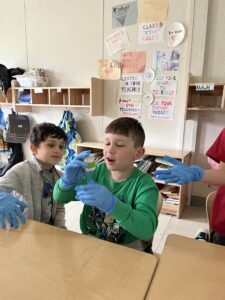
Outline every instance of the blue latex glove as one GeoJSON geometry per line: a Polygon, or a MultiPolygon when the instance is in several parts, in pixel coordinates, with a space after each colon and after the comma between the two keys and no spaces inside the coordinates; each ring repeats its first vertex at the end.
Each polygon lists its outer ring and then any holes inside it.
{"type": "Polygon", "coordinates": [[[20,221],[24,224],[25,224],[25,218],[21,210],[27,207],[27,204],[22,201],[19,200],[10,194],[5,192],[0,192],[0,224],[4,230],[6,227],[5,218],[9,223],[12,228],[18,228],[19,224],[17,217],[18,217],[20,221]]]}
{"type": "Polygon", "coordinates": [[[61,181],[63,188],[68,189],[72,189],[77,181],[79,181],[82,177],[88,173],[84,169],[89,167],[89,164],[83,161],[84,159],[85,158],[89,156],[91,152],[90,150],[86,150],[88,151],[84,151],[77,155],[75,159],[74,159],[66,166],[63,177],[62,176],[61,181]]]}
{"type": "Polygon", "coordinates": [[[168,169],[169,170],[156,170],[154,174],[156,179],[165,181],[165,183],[177,183],[181,185],[187,184],[194,181],[198,181],[201,180],[204,175],[205,171],[201,168],[197,166],[188,166],[173,158],[168,156],[164,156],[163,159],[164,160],[173,164],[173,167],[168,169]]]}
{"type": "Polygon", "coordinates": [[[106,213],[106,214],[110,214],[110,213],[114,208],[116,204],[117,200],[117,198],[104,186],[100,184],[95,183],[93,180],[90,180],[88,184],[75,187],[75,189],[77,193],[76,198],[81,201],[85,204],[91,206],[93,206],[106,213]]]}

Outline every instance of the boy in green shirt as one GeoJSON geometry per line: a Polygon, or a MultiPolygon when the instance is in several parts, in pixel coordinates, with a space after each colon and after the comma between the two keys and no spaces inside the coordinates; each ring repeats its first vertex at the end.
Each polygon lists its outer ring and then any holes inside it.
{"type": "Polygon", "coordinates": [[[150,175],[141,171],[134,166],[135,160],[139,159],[143,156],[145,151],[143,147],[145,138],[145,134],[141,124],[136,119],[125,117],[114,120],[105,128],[104,146],[104,162],[96,165],[94,172],[86,172],[85,169],[89,166],[84,160],[90,153],[90,151],[85,151],[81,153],[66,167],[64,175],[56,184],[54,188],[54,200],[61,204],[76,200],[80,200],[85,204],[80,219],[80,224],[82,233],[95,236],[108,241],[133,247],[133,244],[138,245],[135,249],[144,250],[145,245],[141,241],[147,241],[151,239],[157,227],[157,209],[158,189],[150,175]]]}

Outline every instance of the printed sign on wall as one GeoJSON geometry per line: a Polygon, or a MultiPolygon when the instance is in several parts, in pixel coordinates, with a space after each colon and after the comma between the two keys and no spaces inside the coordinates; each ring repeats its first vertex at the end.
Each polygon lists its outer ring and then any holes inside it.
{"type": "Polygon", "coordinates": [[[98,65],[98,74],[100,78],[105,79],[109,79],[113,80],[120,79],[120,76],[121,72],[119,64],[111,60],[105,59],[100,59],[98,65]]]}
{"type": "Polygon", "coordinates": [[[138,15],[138,17],[139,23],[150,22],[165,21],[167,17],[168,5],[168,1],[170,0],[139,0],[138,15]]]}
{"type": "Polygon", "coordinates": [[[176,49],[166,50],[156,50],[154,51],[153,60],[153,64],[154,68],[157,72],[166,71],[178,71],[179,67],[180,55],[180,51],[177,47],[176,49]]]}
{"type": "Polygon", "coordinates": [[[140,51],[136,52],[122,52],[121,55],[121,72],[124,73],[141,73],[144,71],[146,62],[146,52],[144,51],[140,51]]]}
{"type": "Polygon", "coordinates": [[[132,99],[130,98],[123,98],[121,97],[119,101],[119,112],[120,116],[127,117],[140,118],[141,114],[141,101],[132,99]]]}
{"type": "Polygon", "coordinates": [[[137,22],[137,1],[133,2],[129,2],[129,3],[122,4],[112,7],[112,26],[113,28],[118,27],[126,26],[134,24],[138,23],[137,22]]]}
{"type": "Polygon", "coordinates": [[[112,55],[120,51],[129,46],[129,44],[127,32],[125,28],[122,28],[122,29],[110,35],[105,38],[105,44],[109,55],[112,55]]]}
{"type": "Polygon", "coordinates": [[[139,34],[138,39],[139,43],[143,44],[152,43],[162,42],[163,41],[164,23],[162,22],[154,22],[150,23],[140,23],[139,26],[139,34]]]}
{"type": "Polygon", "coordinates": [[[140,95],[142,94],[142,90],[143,82],[142,74],[122,74],[120,82],[120,95],[140,95]]]}
{"type": "Polygon", "coordinates": [[[159,99],[155,99],[153,103],[150,105],[149,110],[149,118],[152,119],[169,120],[173,120],[174,106],[174,100],[167,100],[159,99]]]}
{"type": "Polygon", "coordinates": [[[175,75],[156,75],[156,76],[153,82],[152,83],[151,90],[152,88],[152,93],[157,97],[162,96],[166,97],[175,96],[176,94],[177,80],[177,76],[175,75]]]}

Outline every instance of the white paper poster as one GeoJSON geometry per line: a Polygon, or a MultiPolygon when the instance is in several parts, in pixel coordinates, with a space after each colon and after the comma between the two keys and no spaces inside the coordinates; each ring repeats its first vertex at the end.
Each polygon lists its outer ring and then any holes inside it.
{"type": "Polygon", "coordinates": [[[155,99],[153,103],[149,106],[149,119],[169,120],[173,120],[174,108],[174,100],[167,100],[159,99],[155,99]]]}
{"type": "Polygon", "coordinates": [[[163,41],[164,25],[164,23],[162,22],[154,22],[150,23],[140,23],[139,26],[139,31],[138,42],[141,44],[154,43],[158,43],[163,41]]]}
{"type": "Polygon", "coordinates": [[[142,75],[143,74],[138,73],[136,74],[122,74],[120,82],[120,95],[142,95],[143,80],[142,75]]]}
{"type": "Polygon", "coordinates": [[[137,5],[137,1],[133,1],[135,2],[131,2],[122,4],[112,7],[112,26],[113,28],[118,27],[126,26],[134,24],[138,23],[137,22],[137,16],[138,12],[137,5]]]}
{"type": "Polygon", "coordinates": [[[176,95],[177,81],[177,76],[175,75],[156,75],[156,76],[153,82],[152,83],[151,89],[153,94],[157,97],[161,96],[168,97],[174,96],[176,95]]]}
{"type": "Polygon", "coordinates": [[[179,67],[180,59],[180,51],[177,47],[176,49],[166,50],[156,50],[154,51],[153,60],[153,66],[156,71],[156,72],[167,71],[178,71],[179,67]]]}
{"type": "Polygon", "coordinates": [[[127,117],[140,118],[141,114],[141,102],[140,100],[136,100],[129,98],[125,98],[121,97],[119,101],[119,115],[125,117],[127,117]]]}
{"type": "Polygon", "coordinates": [[[120,29],[122,30],[117,31],[110,35],[105,38],[105,43],[107,51],[109,55],[112,55],[124,49],[129,46],[129,44],[127,32],[125,28],[120,29]]]}

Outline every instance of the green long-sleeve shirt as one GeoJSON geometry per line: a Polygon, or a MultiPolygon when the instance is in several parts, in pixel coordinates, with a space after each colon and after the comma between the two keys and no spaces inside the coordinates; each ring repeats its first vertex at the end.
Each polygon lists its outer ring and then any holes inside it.
{"type": "MultiPolygon", "coordinates": [[[[99,211],[93,213],[93,208],[87,205],[84,206],[80,219],[80,225],[82,233],[87,234],[91,234],[97,237],[104,239],[115,241],[113,236],[115,235],[117,243],[125,244],[130,243],[136,240],[147,240],[151,239],[157,227],[158,220],[157,215],[157,210],[158,190],[152,178],[146,173],[141,172],[139,169],[135,168],[132,175],[123,182],[113,182],[110,177],[110,175],[105,163],[102,163],[97,165],[92,177],[95,182],[103,185],[109,189],[118,199],[114,208],[110,215],[111,218],[105,218],[105,215],[99,211]],[[112,229],[112,224],[108,225],[114,218],[114,226],[112,229]],[[94,214],[94,226],[92,220],[94,214]],[[107,219],[111,219],[109,223],[107,219]]],[[[58,180],[54,188],[54,198],[56,202],[62,204],[67,203],[76,199],[76,194],[74,189],[70,190],[64,190],[61,183],[61,180],[58,180]]],[[[86,184],[87,178],[83,178],[78,184],[86,184]]]]}

